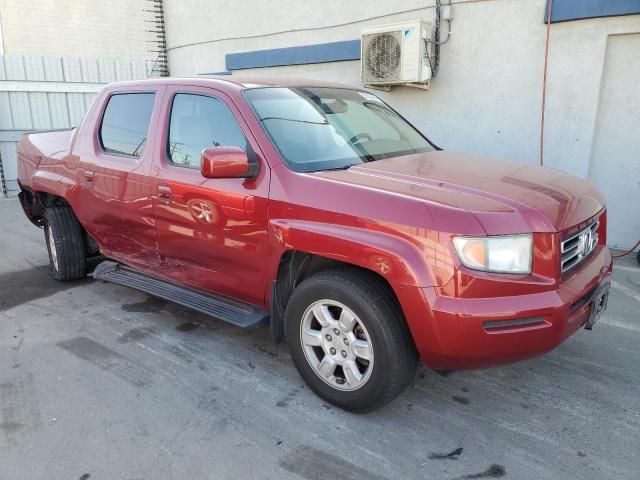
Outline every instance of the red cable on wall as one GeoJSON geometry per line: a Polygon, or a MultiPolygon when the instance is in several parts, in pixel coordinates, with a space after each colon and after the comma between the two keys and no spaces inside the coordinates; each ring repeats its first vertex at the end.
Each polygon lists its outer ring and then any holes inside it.
{"type": "Polygon", "coordinates": [[[612,257],[616,258],[620,258],[628,255],[633,252],[636,248],[636,247],[640,246],[640,240],[637,241],[635,245],[628,250],[619,254],[612,254],[612,257]]]}
{"type": "Polygon", "coordinates": [[[550,42],[551,17],[553,0],[547,0],[547,19],[546,38],[544,62],[543,87],[542,92],[541,122],[540,139],[540,165],[544,166],[544,126],[545,116],[546,96],[546,92],[548,68],[548,58],[550,42]]]}
{"type": "MultiPolygon", "coordinates": [[[[544,166],[544,126],[545,118],[546,96],[548,69],[548,60],[550,41],[550,36],[553,0],[547,0],[546,38],[544,61],[543,86],[542,93],[541,119],[540,138],[540,165],[544,166]]],[[[640,244],[640,240],[630,249],[617,255],[612,255],[612,257],[617,258],[623,257],[633,252],[640,244]]]]}

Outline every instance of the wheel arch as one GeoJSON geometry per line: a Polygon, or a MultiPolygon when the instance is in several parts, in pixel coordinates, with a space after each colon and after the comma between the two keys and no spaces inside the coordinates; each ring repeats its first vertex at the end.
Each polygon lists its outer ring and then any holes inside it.
{"type": "Polygon", "coordinates": [[[45,191],[35,191],[22,186],[18,197],[25,214],[31,223],[40,228],[44,228],[44,212],[46,208],[53,207],[65,207],[69,209],[76,218],[85,238],[85,244],[87,248],[87,255],[91,256],[99,253],[99,247],[96,241],[86,230],[78,218],[71,204],[63,197],[59,195],[45,191]]]}
{"type": "Polygon", "coordinates": [[[280,260],[287,250],[294,250],[304,252],[364,268],[380,275],[392,284],[415,286],[435,286],[433,275],[426,258],[423,245],[415,240],[412,235],[396,231],[375,230],[361,227],[295,219],[288,220],[269,220],[269,239],[271,246],[271,251],[276,253],[271,259],[269,270],[271,278],[275,278],[280,260]]]}
{"type": "Polygon", "coordinates": [[[391,283],[380,273],[357,264],[351,263],[326,256],[294,249],[290,249],[283,252],[279,260],[276,277],[272,280],[270,296],[271,322],[272,337],[276,343],[280,343],[284,338],[283,324],[284,320],[284,314],[288,301],[296,287],[307,278],[321,271],[330,269],[347,268],[359,271],[379,281],[389,293],[391,299],[397,304],[399,311],[403,312],[402,307],[391,283]]]}
{"type": "Polygon", "coordinates": [[[50,192],[33,190],[21,186],[21,190],[18,196],[22,207],[28,219],[35,225],[41,228],[43,227],[43,216],[45,208],[56,206],[62,206],[67,207],[73,210],[71,206],[64,197],[50,192]]]}
{"type": "MultiPolygon", "coordinates": [[[[425,255],[421,248],[409,237],[395,231],[391,232],[358,227],[297,219],[271,219],[269,223],[269,242],[272,253],[268,268],[270,283],[270,293],[271,321],[273,338],[277,342],[282,339],[282,320],[287,301],[296,285],[310,274],[322,268],[329,268],[333,266],[348,266],[361,269],[382,279],[393,294],[396,302],[398,298],[394,287],[403,286],[421,287],[434,285],[433,276],[425,255]]],[[[401,310],[406,314],[400,303],[401,310]]]]}

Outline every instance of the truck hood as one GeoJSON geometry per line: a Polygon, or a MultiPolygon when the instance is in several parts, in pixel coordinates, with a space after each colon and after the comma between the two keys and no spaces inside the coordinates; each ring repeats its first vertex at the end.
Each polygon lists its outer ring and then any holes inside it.
{"type": "Polygon", "coordinates": [[[574,226],[594,216],[604,208],[605,202],[599,191],[589,182],[557,170],[507,161],[449,151],[438,151],[386,159],[355,166],[343,171],[319,172],[312,174],[337,181],[421,200],[430,205],[466,210],[476,216],[488,234],[498,234],[532,232],[558,232],[574,226]]]}

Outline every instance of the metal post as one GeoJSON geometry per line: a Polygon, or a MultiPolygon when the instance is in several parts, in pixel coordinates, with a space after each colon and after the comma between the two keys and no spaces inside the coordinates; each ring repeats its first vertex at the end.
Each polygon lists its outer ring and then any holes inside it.
{"type": "Polygon", "coordinates": [[[0,185],[2,192],[2,193],[3,198],[8,198],[8,192],[5,179],[3,167],[2,156],[0,152],[0,185]]]}
{"type": "Polygon", "coordinates": [[[146,13],[150,14],[144,22],[152,25],[150,30],[145,31],[151,35],[152,40],[146,41],[150,44],[149,52],[156,58],[147,76],[152,76],[156,71],[160,77],[168,77],[169,75],[165,27],[164,18],[164,13],[162,0],[146,0],[150,3],[149,8],[144,10],[146,13]]]}

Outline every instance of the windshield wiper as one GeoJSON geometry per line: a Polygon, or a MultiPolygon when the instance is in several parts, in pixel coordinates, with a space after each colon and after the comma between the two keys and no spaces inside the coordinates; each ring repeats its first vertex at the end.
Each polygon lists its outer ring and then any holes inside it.
{"type": "Polygon", "coordinates": [[[320,125],[327,125],[330,123],[327,121],[319,122],[287,118],[274,116],[270,116],[268,117],[264,117],[260,118],[260,121],[269,120],[278,120],[294,122],[313,124],[320,125]]]}
{"type": "Polygon", "coordinates": [[[361,165],[361,163],[356,163],[352,164],[348,164],[343,166],[338,167],[326,168],[322,168],[317,170],[313,170],[314,172],[323,171],[336,171],[347,170],[351,167],[357,165],[361,165]]]}

